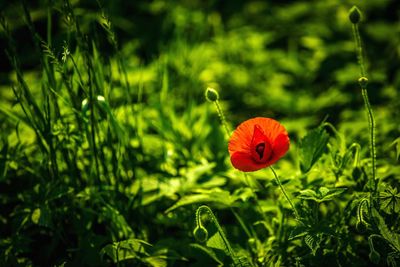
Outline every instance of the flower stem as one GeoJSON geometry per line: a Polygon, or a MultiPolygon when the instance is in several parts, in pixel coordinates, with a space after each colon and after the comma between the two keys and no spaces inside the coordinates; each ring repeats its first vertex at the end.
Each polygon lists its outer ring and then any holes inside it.
{"type": "Polygon", "coordinates": [[[209,215],[212,222],[213,222],[224,243],[226,250],[226,251],[232,258],[236,257],[225,234],[217,219],[210,208],[206,205],[202,205],[197,209],[196,214],[196,226],[205,228],[202,224],[201,214],[204,212],[209,215]]]}
{"type": "Polygon", "coordinates": [[[228,126],[223,112],[219,104],[219,101],[217,100],[215,101],[214,102],[215,106],[216,106],[219,117],[223,126],[228,137],[229,139],[230,135],[230,131],[228,126]]]}
{"type": "Polygon", "coordinates": [[[376,176],[376,156],[375,133],[375,120],[368,96],[367,87],[368,79],[366,74],[364,61],[363,54],[363,50],[360,36],[358,27],[358,23],[353,23],[352,27],[356,48],[358,63],[360,67],[360,72],[361,76],[358,80],[361,88],[361,91],[368,119],[369,125],[369,143],[370,153],[372,164],[372,179],[370,180],[373,187],[370,193],[376,194],[377,190],[377,184],[378,184],[376,176]]]}
{"type": "Polygon", "coordinates": [[[279,186],[282,192],[289,203],[294,213],[297,220],[301,219],[300,218],[298,213],[293,203],[288,195],[281,182],[275,171],[271,166],[270,168],[274,175],[275,179],[279,186]]]}

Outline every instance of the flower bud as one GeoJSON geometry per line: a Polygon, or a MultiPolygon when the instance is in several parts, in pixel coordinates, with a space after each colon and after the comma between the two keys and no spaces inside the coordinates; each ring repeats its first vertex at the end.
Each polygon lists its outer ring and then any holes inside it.
{"type": "Polygon", "coordinates": [[[198,240],[199,242],[203,242],[207,241],[208,237],[208,231],[202,226],[196,226],[196,227],[193,232],[194,235],[197,241],[198,240]]]}
{"type": "Polygon", "coordinates": [[[379,264],[380,258],[380,254],[375,250],[371,250],[369,254],[369,259],[375,264],[379,264]]]}
{"type": "Polygon", "coordinates": [[[214,89],[210,87],[208,87],[205,92],[205,96],[208,101],[213,102],[218,101],[219,99],[219,93],[214,89]]]}
{"type": "Polygon", "coordinates": [[[359,9],[355,6],[354,6],[350,9],[349,14],[349,19],[353,24],[357,24],[360,20],[361,16],[361,13],[359,9]]]}

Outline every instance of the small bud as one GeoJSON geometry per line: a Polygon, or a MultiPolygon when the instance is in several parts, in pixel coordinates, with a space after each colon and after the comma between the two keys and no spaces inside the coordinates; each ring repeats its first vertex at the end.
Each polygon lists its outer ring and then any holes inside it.
{"type": "Polygon", "coordinates": [[[361,13],[359,9],[355,6],[354,6],[350,9],[349,14],[349,19],[353,24],[357,24],[360,20],[361,16],[361,13]]]}
{"type": "Polygon", "coordinates": [[[208,101],[213,102],[218,101],[219,99],[219,93],[214,89],[210,87],[208,87],[205,92],[205,96],[208,101]]]}
{"type": "Polygon", "coordinates": [[[368,83],[368,79],[365,77],[361,77],[358,79],[359,85],[360,83],[361,88],[366,88],[368,83]]]}
{"type": "Polygon", "coordinates": [[[369,254],[369,259],[375,264],[379,264],[380,258],[380,254],[375,250],[371,250],[369,254]]]}
{"type": "Polygon", "coordinates": [[[193,232],[194,235],[197,241],[198,240],[199,242],[203,242],[207,241],[208,237],[208,231],[202,226],[196,226],[196,227],[193,232]]]}

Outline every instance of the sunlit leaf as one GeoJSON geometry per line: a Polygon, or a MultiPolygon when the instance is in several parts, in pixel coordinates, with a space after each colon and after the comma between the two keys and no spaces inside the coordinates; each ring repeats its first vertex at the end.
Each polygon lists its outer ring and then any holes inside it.
{"type": "Polygon", "coordinates": [[[394,146],[396,150],[396,159],[399,160],[400,156],[400,137],[398,137],[398,138],[394,140],[390,146],[394,146]]]}
{"type": "Polygon", "coordinates": [[[379,197],[381,199],[380,204],[380,209],[384,210],[385,212],[389,214],[398,213],[400,210],[400,192],[397,191],[397,188],[394,188],[390,186],[387,186],[385,190],[386,191],[380,192],[379,197]]]}
{"type": "Polygon", "coordinates": [[[323,127],[319,127],[312,130],[304,137],[302,139],[300,143],[300,167],[303,173],[308,172],[321,156],[325,149],[329,139],[329,135],[323,127]]]}
{"type": "Polygon", "coordinates": [[[33,212],[31,216],[32,221],[34,224],[38,224],[40,219],[41,213],[41,212],[40,208],[36,208],[33,212]]]}
{"type": "Polygon", "coordinates": [[[114,263],[131,259],[144,257],[149,256],[149,253],[145,251],[152,245],[142,240],[136,239],[129,239],[110,244],[105,246],[100,252],[101,256],[107,255],[112,259],[114,263]]]}
{"type": "Polygon", "coordinates": [[[171,207],[166,210],[166,214],[167,213],[175,209],[186,205],[198,203],[200,204],[205,203],[213,203],[218,204],[224,207],[231,207],[236,200],[242,197],[241,195],[237,196],[233,196],[227,191],[217,188],[210,190],[196,190],[197,194],[188,195],[183,197],[171,207]]]}
{"type": "Polygon", "coordinates": [[[301,199],[312,200],[316,202],[322,202],[331,200],[335,197],[341,194],[346,191],[346,188],[331,188],[321,187],[316,191],[309,189],[301,190],[299,195],[297,197],[301,199]]]}

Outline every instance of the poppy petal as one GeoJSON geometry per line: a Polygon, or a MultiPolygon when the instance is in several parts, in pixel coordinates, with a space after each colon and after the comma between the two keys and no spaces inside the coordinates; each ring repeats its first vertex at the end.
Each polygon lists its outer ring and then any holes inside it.
{"type": "Polygon", "coordinates": [[[230,159],[232,164],[235,168],[244,172],[250,172],[255,171],[261,169],[265,167],[265,164],[257,164],[253,159],[251,155],[243,152],[236,152],[234,153],[233,153],[230,159]]]}
{"type": "Polygon", "coordinates": [[[289,148],[289,144],[290,144],[288,136],[284,134],[282,134],[278,136],[273,145],[273,150],[272,155],[269,161],[268,162],[268,166],[272,165],[277,162],[280,158],[284,156],[289,148]]]}

